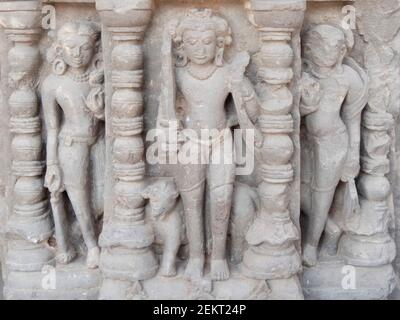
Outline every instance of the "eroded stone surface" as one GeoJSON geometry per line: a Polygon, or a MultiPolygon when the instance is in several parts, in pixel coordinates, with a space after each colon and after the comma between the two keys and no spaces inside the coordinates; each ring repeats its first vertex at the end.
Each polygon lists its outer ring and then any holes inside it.
{"type": "Polygon", "coordinates": [[[292,0],[204,1],[199,4],[182,0],[116,0],[78,1],[0,1],[1,100],[0,149],[5,161],[0,170],[0,249],[5,299],[384,299],[397,297],[399,231],[397,126],[399,110],[399,0],[321,1],[292,0]],[[360,19],[351,29],[345,28],[352,21],[353,8],[360,19]],[[55,12],[42,21],[44,5],[50,14],[55,12]]]}

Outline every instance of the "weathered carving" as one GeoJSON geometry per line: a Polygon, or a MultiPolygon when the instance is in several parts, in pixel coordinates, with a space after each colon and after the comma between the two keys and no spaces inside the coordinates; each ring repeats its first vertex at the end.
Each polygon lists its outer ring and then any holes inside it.
{"type": "Polygon", "coordinates": [[[292,298],[301,298],[302,294],[297,279],[297,274],[301,267],[300,257],[294,242],[299,240],[299,230],[290,206],[291,199],[290,195],[294,174],[292,163],[292,158],[295,152],[295,148],[292,138],[294,130],[294,123],[292,114],[295,103],[292,92],[289,87],[293,79],[293,71],[295,56],[293,36],[301,25],[304,17],[305,1],[249,1],[247,6],[249,19],[259,32],[261,41],[261,47],[258,56],[260,63],[258,70],[258,79],[257,92],[260,98],[260,115],[257,122],[263,136],[262,145],[260,149],[260,160],[259,169],[261,181],[258,185],[260,208],[246,235],[249,247],[244,254],[242,265],[242,271],[251,278],[267,280],[276,279],[288,279],[287,289],[291,280],[295,289],[290,293],[282,289],[282,295],[293,294],[292,298]]]}
{"type": "Polygon", "coordinates": [[[155,234],[155,239],[154,243],[163,247],[163,255],[160,267],[160,271],[161,275],[169,277],[176,275],[176,258],[181,245],[186,239],[186,235],[184,223],[183,210],[182,201],[178,198],[179,194],[174,181],[168,180],[160,179],[147,187],[142,193],[143,197],[149,200],[149,203],[146,207],[146,218],[153,227],[155,234]]]}
{"type": "Polygon", "coordinates": [[[366,75],[354,61],[349,59],[343,63],[344,57],[355,41],[340,29],[329,25],[317,25],[308,30],[303,36],[303,52],[305,65],[302,83],[302,96],[300,111],[304,119],[305,135],[302,148],[302,210],[305,214],[303,245],[303,261],[308,267],[316,264],[318,257],[318,248],[322,234],[325,229],[327,234],[335,233],[334,239],[329,240],[335,242],[339,240],[340,232],[334,232],[339,228],[332,219],[328,222],[328,216],[339,181],[346,182],[349,196],[345,200],[349,206],[358,206],[358,199],[354,180],[358,175],[360,167],[360,131],[361,113],[366,103],[368,88],[368,80],[366,75]]]}
{"type": "MultiPolygon", "coordinates": [[[[43,81],[41,93],[47,132],[47,168],[45,180],[45,185],[51,193],[51,203],[55,225],[57,244],[57,261],[64,264],[69,263],[75,256],[75,251],[69,240],[67,221],[67,213],[64,201],[64,191],[71,204],[81,229],[84,241],[88,249],[86,265],[90,268],[98,267],[100,254],[94,224],[94,216],[91,206],[91,187],[95,184],[95,180],[91,181],[90,167],[103,162],[104,154],[95,154],[95,145],[104,143],[101,122],[104,118],[104,92],[102,86],[104,76],[101,67],[101,54],[99,50],[100,31],[94,23],[82,21],[73,21],[65,24],[59,29],[55,43],[49,50],[48,57],[53,72],[43,81]]],[[[96,174],[100,170],[94,170],[96,174]]]]}
{"type": "MultiPolygon", "coordinates": [[[[400,0],[383,0],[378,3],[368,0],[356,2],[356,8],[360,13],[359,32],[362,36],[365,45],[364,56],[365,67],[371,80],[369,95],[368,107],[364,115],[363,146],[364,153],[362,159],[363,178],[360,182],[363,198],[363,214],[356,232],[358,242],[363,239],[365,244],[359,247],[359,252],[367,252],[360,258],[354,259],[355,254],[349,254],[349,262],[357,259],[356,263],[371,266],[377,266],[381,269],[391,269],[391,262],[396,255],[394,246],[389,230],[395,227],[395,234],[397,249],[397,255],[394,265],[397,272],[399,271],[400,230],[399,199],[399,136],[398,132],[400,88],[400,57],[398,48],[400,41],[399,32],[400,0]]],[[[388,280],[378,270],[382,282],[388,280]]],[[[393,286],[388,286],[390,292],[393,286]]],[[[397,289],[397,298],[399,295],[399,289],[397,289]]]]}
{"type": "Polygon", "coordinates": [[[8,98],[4,94],[2,102],[8,103],[9,127],[11,134],[11,175],[10,184],[12,200],[12,205],[5,230],[7,240],[5,254],[4,272],[5,276],[5,297],[9,299],[18,298],[21,290],[17,279],[25,275],[28,280],[25,286],[31,290],[30,280],[40,277],[42,268],[47,265],[53,266],[55,262],[52,248],[48,246],[47,241],[53,232],[53,227],[48,203],[43,185],[43,167],[42,156],[41,121],[39,115],[39,101],[36,94],[37,71],[41,62],[38,44],[41,31],[38,24],[38,19],[40,12],[40,5],[35,2],[26,3],[25,7],[18,3],[2,3],[0,5],[0,24],[4,29],[10,44],[7,57],[4,62],[8,61],[8,77],[2,78],[9,80],[2,88],[8,87],[10,94],[8,98]],[[20,15],[15,16],[15,10],[19,10],[20,15]]]}
{"type": "Polygon", "coordinates": [[[211,279],[216,280],[226,280],[229,276],[229,270],[226,258],[226,245],[235,171],[233,141],[230,127],[237,122],[246,129],[252,121],[247,114],[239,109],[244,107],[251,108],[256,107],[254,93],[249,82],[244,76],[245,69],[249,62],[249,56],[243,52],[229,65],[224,60],[224,49],[232,43],[231,31],[226,20],[207,9],[203,10],[193,9],[180,21],[171,26],[164,38],[163,53],[164,57],[163,72],[164,90],[162,91],[159,122],[162,127],[176,125],[179,131],[178,170],[175,176],[176,183],[183,203],[190,255],[186,270],[186,276],[195,279],[202,278],[205,259],[205,244],[204,239],[205,217],[203,211],[206,191],[210,202],[210,226],[212,241],[211,264],[211,279]],[[239,116],[238,120],[230,118],[225,111],[225,103],[230,93],[232,93],[239,116]],[[180,161],[188,151],[192,153],[192,160],[187,163],[180,161]],[[176,62],[176,70],[172,65],[172,42],[175,46],[176,62]],[[237,104],[243,96],[247,98],[244,105],[237,104]],[[179,110],[175,98],[179,103],[179,110]],[[170,84],[175,83],[176,87],[170,84]]]}
{"type": "MultiPolygon", "coordinates": [[[[243,259],[243,255],[248,246],[246,239],[246,235],[257,214],[260,209],[260,200],[256,188],[244,182],[236,181],[234,186],[234,190],[232,204],[232,210],[230,218],[230,225],[228,231],[230,235],[230,261],[234,264],[239,264],[243,259]]],[[[253,174],[251,178],[257,179],[253,174]]]]}
{"type": "Polygon", "coordinates": [[[4,237],[0,233],[0,252],[6,299],[298,299],[307,298],[354,299],[398,297],[399,290],[392,292],[400,262],[394,242],[400,242],[399,204],[398,131],[400,88],[399,30],[400,0],[354,0],[358,22],[355,30],[347,31],[339,17],[348,1],[262,0],[234,1],[201,1],[201,9],[191,9],[189,1],[126,0],[64,1],[17,0],[0,2],[0,43],[7,38],[9,46],[0,46],[2,78],[0,104],[0,147],[4,164],[0,169],[0,221],[6,221],[4,237]],[[54,5],[58,18],[48,25],[57,29],[47,32],[40,30],[43,3],[54,5]],[[244,151],[246,163],[253,156],[255,167],[249,175],[240,176],[244,151]],[[153,150],[144,143],[155,131],[153,150]],[[168,163],[149,161],[153,155],[168,163]],[[241,136],[234,129],[249,129],[241,136]],[[307,15],[301,32],[307,2],[307,15]],[[302,249],[304,269],[299,254],[302,249]],[[254,133],[254,141],[246,138],[254,133]]]}
{"type": "Polygon", "coordinates": [[[340,245],[342,255],[347,263],[355,266],[364,267],[382,283],[386,283],[385,295],[392,291],[394,286],[394,277],[392,263],[396,255],[396,246],[389,230],[394,228],[394,215],[397,215],[398,198],[391,193],[397,193],[396,180],[396,130],[395,121],[398,121],[399,111],[399,80],[398,75],[399,67],[398,42],[398,20],[400,5],[399,1],[383,1],[378,4],[374,4],[375,9],[371,11],[371,1],[361,1],[357,4],[362,20],[359,26],[365,45],[363,58],[366,69],[371,80],[367,107],[363,115],[362,124],[362,145],[361,172],[358,182],[361,210],[359,216],[348,222],[346,236],[342,237],[340,245]],[[382,21],[377,29],[377,21],[382,21]]]}
{"type": "Polygon", "coordinates": [[[140,281],[151,278],[157,273],[158,263],[151,247],[155,237],[153,227],[145,221],[145,209],[146,201],[142,193],[146,187],[143,136],[143,116],[144,102],[142,89],[143,83],[143,51],[142,44],[145,31],[152,15],[152,1],[130,1],[128,7],[125,2],[104,0],[95,2],[112,45],[103,44],[110,57],[106,65],[110,70],[110,89],[107,93],[111,96],[109,109],[110,129],[108,133],[109,142],[108,146],[112,153],[111,158],[112,164],[112,176],[109,180],[114,186],[108,190],[113,193],[111,208],[100,236],[100,244],[102,248],[100,268],[104,278],[100,294],[100,299],[106,299],[109,295],[108,285],[119,290],[117,295],[112,297],[123,299],[145,297],[140,281]]]}

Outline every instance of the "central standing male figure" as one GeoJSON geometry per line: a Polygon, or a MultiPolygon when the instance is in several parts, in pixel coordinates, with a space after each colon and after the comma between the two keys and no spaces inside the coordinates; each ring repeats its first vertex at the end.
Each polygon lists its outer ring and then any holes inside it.
{"type": "Polygon", "coordinates": [[[250,83],[243,75],[249,60],[247,53],[240,54],[234,63],[229,64],[223,63],[224,48],[232,43],[230,28],[226,20],[216,15],[210,9],[196,10],[190,11],[172,30],[171,38],[163,41],[172,40],[176,48],[176,68],[170,67],[170,74],[164,64],[163,70],[170,77],[176,78],[172,82],[176,86],[169,86],[169,94],[175,96],[173,104],[175,115],[168,107],[168,96],[161,103],[162,120],[179,120],[178,129],[184,129],[180,132],[184,141],[179,150],[178,159],[178,170],[176,174],[176,181],[184,206],[187,234],[189,242],[190,257],[186,270],[186,276],[192,279],[202,277],[205,259],[205,221],[203,212],[206,184],[208,188],[210,209],[210,227],[212,239],[211,268],[211,279],[216,280],[224,280],[229,278],[229,270],[226,258],[226,247],[227,233],[235,174],[235,163],[233,157],[233,142],[231,127],[237,123],[235,112],[226,111],[226,100],[231,92],[234,97],[241,96],[248,111],[239,110],[240,106],[236,105],[236,113],[242,128],[251,124],[248,114],[255,115],[257,108],[254,92],[250,83]],[[188,163],[182,161],[187,153],[195,157],[188,163]],[[204,132],[210,133],[205,137],[204,132]]]}

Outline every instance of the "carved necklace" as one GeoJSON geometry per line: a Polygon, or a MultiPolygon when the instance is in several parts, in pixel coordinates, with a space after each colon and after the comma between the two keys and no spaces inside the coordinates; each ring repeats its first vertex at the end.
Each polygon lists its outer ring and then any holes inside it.
{"type": "Polygon", "coordinates": [[[200,69],[196,71],[190,67],[190,64],[187,68],[189,74],[196,79],[201,80],[205,80],[209,78],[214,74],[218,67],[214,64],[213,63],[212,68],[208,68],[204,70],[204,68],[200,69]],[[203,70],[205,71],[202,71],[203,70]]]}
{"type": "Polygon", "coordinates": [[[76,82],[80,83],[87,82],[89,81],[90,71],[86,71],[86,72],[82,74],[78,74],[70,73],[72,72],[67,73],[68,77],[69,77],[76,82]]]}

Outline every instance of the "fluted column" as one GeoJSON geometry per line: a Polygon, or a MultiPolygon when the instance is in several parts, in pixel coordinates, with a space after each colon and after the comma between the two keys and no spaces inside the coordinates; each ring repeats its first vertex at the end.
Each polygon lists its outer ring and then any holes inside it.
{"type": "MultiPolygon", "coordinates": [[[[105,52],[109,52],[108,67],[111,73],[106,78],[106,82],[113,88],[108,93],[112,96],[106,121],[112,122],[107,134],[111,138],[112,160],[112,172],[114,184],[113,195],[113,211],[104,226],[100,239],[102,250],[100,267],[105,279],[100,296],[105,299],[109,298],[107,294],[108,288],[117,282],[125,287],[129,284],[138,289],[136,293],[140,293],[140,281],[153,277],[158,269],[157,261],[150,247],[154,239],[154,235],[151,226],[145,223],[144,216],[145,199],[141,195],[145,182],[144,144],[142,135],[143,131],[143,93],[142,89],[143,81],[143,37],[152,14],[152,1],[110,1],[98,0],[96,6],[101,16],[103,25],[107,30],[111,38],[108,43],[103,43],[105,52]]],[[[127,298],[125,295],[117,298],[127,298]]]]}
{"type": "Polygon", "coordinates": [[[43,177],[44,165],[42,154],[41,121],[39,115],[39,102],[36,92],[36,79],[40,63],[40,54],[37,45],[41,32],[40,24],[41,18],[41,1],[0,2],[0,19],[5,27],[5,32],[10,44],[8,55],[8,84],[10,92],[8,103],[10,119],[9,126],[12,137],[11,143],[12,171],[12,210],[9,214],[7,225],[6,274],[5,296],[10,299],[19,298],[19,292],[25,291],[24,296],[31,290],[32,298],[35,289],[29,287],[33,284],[28,281],[21,288],[18,284],[18,279],[33,271],[39,282],[42,269],[45,265],[54,265],[54,253],[47,243],[48,238],[53,234],[53,228],[47,196],[43,186],[43,177]]]}
{"type": "Polygon", "coordinates": [[[292,219],[293,215],[290,211],[290,201],[294,198],[290,188],[294,178],[294,170],[292,161],[295,150],[293,141],[294,127],[294,121],[292,116],[294,101],[290,86],[294,76],[293,64],[295,55],[292,45],[292,34],[301,27],[305,9],[305,0],[285,0],[281,1],[261,0],[248,1],[247,7],[249,18],[260,34],[261,46],[259,54],[262,66],[258,69],[258,92],[261,104],[258,125],[263,135],[264,141],[260,151],[262,181],[258,187],[261,204],[260,212],[248,232],[246,238],[249,244],[249,248],[244,254],[242,270],[248,277],[260,279],[280,279],[296,277],[301,268],[301,260],[295,244],[299,239],[300,233],[296,225],[292,219]]]}

